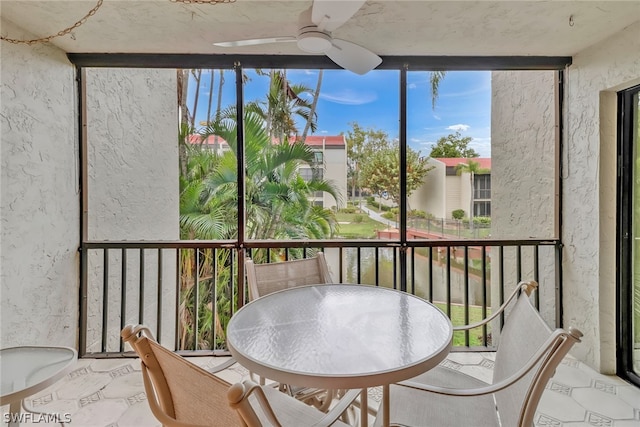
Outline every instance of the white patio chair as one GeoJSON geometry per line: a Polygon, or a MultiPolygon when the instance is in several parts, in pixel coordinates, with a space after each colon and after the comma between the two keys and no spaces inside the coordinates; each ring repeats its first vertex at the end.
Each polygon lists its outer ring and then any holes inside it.
{"type": "Polygon", "coordinates": [[[305,285],[333,283],[332,281],[323,252],[318,252],[314,257],[303,259],[261,264],[256,264],[248,257],[245,263],[248,288],[250,301],[274,292],[298,286],[305,285]]]}
{"type": "MultiPolygon", "coordinates": [[[[359,394],[359,390],[354,390],[337,403],[336,407],[326,414],[273,388],[259,386],[249,381],[232,386],[228,383],[157,343],[147,327],[140,325],[127,325],[121,332],[122,339],[130,345],[140,358],[145,390],[152,413],[163,426],[172,427],[221,427],[244,426],[245,422],[251,426],[278,426],[333,425],[342,427],[349,426],[337,420],[359,394]]],[[[232,359],[215,368],[215,372],[225,369],[236,362],[232,359]]]]}
{"type": "MultiPolygon", "coordinates": [[[[145,390],[150,409],[157,420],[167,427],[228,426],[242,426],[243,424],[236,413],[228,406],[225,396],[231,385],[157,343],[149,329],[141,325],[128,325],[120,332],[124,342],[129,343],[140,358],[145,390]]],[[[232,359],[217,367],[216,372],[224,369],[236,362],[232,359]]]]}
{"type": "MultiPolygon", "coordinates": [[[[314,257],[302,259],[260,264],[256,264],[249,257],[245,261],[247,281],[250,301],[274,292],[303,285],[324,284],[332,282],[326,261],[323,252],[318,252],[314,257]]],[[[323,411],[328,410],[330,404],[337,395],[337,391],[294,386],[281,384],[280,390],[288,393],[292,396],[323,411]]],[[[260,379],[261,384],[264,384],[264,379],[260,379]]]]}
{"type": "Polygon", "coordinates": [[[338,420],[352,405],[360,393],[360,390],[351,390],[347,392],[343,396],[330,411],[325,414],[317,409],[271,387],[259,385],[248,379],[243,382],[234,384],[228,391],[228,399],[230,407],[236,410],[246,425],[253,427],[269,426],[278,427],[285,426],[289,427],[308,426],[322,427],[327,426],[350,427],[351,425],[338,420]],[[289,402],[285,405],[276,406],[277,402],[281,402],[285,399],[289,402]]]}
{"type": "MultiPolygon", "coordinates": [[[[532,281],[520,284],[500,309],[487,319],[476,324],[453,328],[459,330],[471,329],[483,325],[503,312],[515,297],[515,302],[505,321],[496,355],[492,384],[488,384],[463,373],[440,366],[422,375],[390,387],[390,422],[395,426],[443,427],[450,426],[508,426],[529,427],[533,425],[534,415],[545,387],[560,362],[574,344],[581,341],[582,333],[575,328],[551,330],[531,303],[529,296],[538,284],[532,281]]],[[[382,414],[380,410],[374,426],[381,426],[382,414]]]]}

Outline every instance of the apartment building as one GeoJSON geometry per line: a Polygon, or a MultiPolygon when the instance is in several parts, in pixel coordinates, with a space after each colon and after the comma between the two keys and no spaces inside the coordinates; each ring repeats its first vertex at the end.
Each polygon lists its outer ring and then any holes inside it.
{"type": "Polygon", "coordinates": [[[491,216],[491,158],[476,158],[472,159],[456,158],[430,158],[428,164],[434,168],[429,171],[422,186],[414,191],[409,198],[409,208],[422,210],[433,215],[437,218],[451,218],[454,210],[461,209],[465,211],[467,217],[473,205],[473,216],[491,216]],[[459,164],[466,164],[470,161],[478,162],[480,173],[459,172],[459,164]]]}
{"type": "MultiPolygon", "coordinates": [[[[313,135],[306,137],[305,144],[311,148],[315,154],[314,160],[312,164],[301,166],[299,171],[302,177],[306,180],[314,178],[331,181],[337,189],[338,197],[337,201],[329,194],[317,191],[313,198],[313,202],[317,205],[329,208],[339,208],[345,206],[347,199],[347,158],[346,143],[344,135],[330,136],[321,136],[313,135]]],[[[206,148],[222,153],[230,149],[228,143],[223,139],[213,135],[204,140],[198,135],[191,135],[189,142],[194,145],[201,144],[206,148]]],[[[294,136],[289,139],[290,143],[296,142],[296,137],[294,136]]]]}

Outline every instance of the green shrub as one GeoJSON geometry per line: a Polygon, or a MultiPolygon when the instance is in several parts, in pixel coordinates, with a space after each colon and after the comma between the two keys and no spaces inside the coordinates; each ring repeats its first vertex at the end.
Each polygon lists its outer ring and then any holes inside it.
{"type": "Polygon", "coordinates": [[[341,213],[350,214],[352,214],[356,212],[356,208],[354,207],[347,207],[346,208],[342,208],[338,211],[341,213]]]}
{"type": "Polygon", "coordinates": [[[358,223],[359,223],[363,222],[364,218],[365,217],[361,214],[358,214],[353,217],[353,222],[358,223]]]}
{"type": "Polygon", "coordinates": [[[396,219],[396,215],[391,212],[383,212],[385,213],[381,214],[382,217],[389,220],[394,220],[396,219]]]}
{"type": "Polygon", "coordinates": [[[462,220],[465,216],[465,211],[462,209],[457,209],[453,211],[452,212],[452,218],[458,220],[462,220]]]}
{"type": "Polygon", "coordinates": [[[485,227],[489,227],[491,224],[491,218],[489,217],[483,216],[479,216],[473,218],[474,225],[480,225],[485,227]]]}
{"type": "Polygon", "coordinates": [[[424,219],[428,218],[428,215],[434,216],[433,215],[425,213],[424,211],[420,210],[413,209],[408,213],[408,217],[411,218],[419,218],[424,219]]]}

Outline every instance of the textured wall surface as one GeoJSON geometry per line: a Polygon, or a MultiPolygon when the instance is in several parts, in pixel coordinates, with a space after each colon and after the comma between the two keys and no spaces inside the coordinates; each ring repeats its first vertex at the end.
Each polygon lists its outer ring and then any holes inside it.
{"type": "MultiPolygon", "coordinates": [[[[0,52],[1,72],[1,228],[1,276],[0,305],[1,327],[0,346],[5,347],[23,344],[53,344],[75,346],[78,321],[78,262],[79,222],[77,118],[74,75],[74,68],[61,50],[45,45],[14,45],[3,42],[0,52]]],[[[2,32],[9,32],[16,38],[31,36],[3,19],[2,32]]]]}
{"type": "Polygon", "coordinates": [[[416,189],[410,196],[408,202],[411,209],[423,210],[427,213],[431,213],[437,218],[449,218],[451,213],[446,213],[446,203],[445,199],[447,189],[445,184],[446,176],[445,178],[446,166],[442,162],[429,158],[428,162],[428,166],[434,168],[426,174],[423,185],[416,189]]]}
{"type": "Polygon", "coordinates": [[[330,208],[335,206],[339,208],[346,206],[347,198],[347,184],[346,149],[324,149],[324,161],[326,169],[326,174],[323,179],[330,180],[337,188],[339,200],[335,200],[332,196],[325,193],[323,196],[324,207],[330,208]]]}
{"type": "Polygon", "coordinates": [[[564,321],[566,325],[576,325],[584,334],[583,343],[575,347],[574,353],[582,360],[604,373],[612,373],[615,369],[615,313],[616,269],[615,248],[616,224],[615,216],[616,206],[615,178],[616,174],[616,140],[611,119],[615,114],[610,111],[616,106],[610,99],[619,90],[640,83],[640,23],[636,23],[605,41],[575,55],[567,76],[566,98],[564,175],[563,198],[563,239],[565,246],[563,257],[564,287],[564,321]]]}
{"type": "MultiPolygon", "coordinates": [[[[177,87],[175,70],[104,68],[87,70],[86,81],[87,92],[88,190],[89,205],[88,236],[90,240],[179,240],[178,136],[177,87]]],[[[138,311],[140,304],[140,253],[138,249],[127,250],[125,264],[119,251],[110,251],[108,273],[108,350],[117,351],[120,341],[119,337],[122,295],[123,264],[126,268],[124,282],[126,286],[125,323],[139,323],[138,311]]],[[[101,250],[91,253],[88,303],[89,309],[88,345],[91,351],[99,351],[98,342],[101,335],[103,290],[103,260],[101,250]]],[[[155,329],[156,321],[158,286],[158,261],[157,250],[146,250],[144,256],[143,322],[155,329]]],[[[175,322],[175,251],[165,249],[162,263],[163,335],[172,336],[175,322]]]]}
{"type": "Polygon", "coordinates": [[[90,69],[87,73],[87,105],[89,173],[89,240],[103,240],[178,239],[178,121],[175,70],[129,69],[90,69]]]}
{"type": "MultiPolygon", "coordinates": [[[[554,238],[556,157],[555,139],[555,91],[553,71],[501,71],[492,73],[492,121],[491,125],[492,157],[491,191],[492,209],[491,235],[495,238],[554,238]]],[[[549,247],[540,249],[539,276],[542,315],[550,326],[555,325],[555,281],[554,250],[549,247]]],[[[520,278],[517,272],[517,254],[514,248],[506,248],[504,252],[504,263],[505,285],[509,293],[515,286],[519,279],[526,280],[534,279],[534,254],[532,248],[525,248],[522,254],[523,265],[520,278]]],[[[499,306],[497,287],[499,275],[492,275],[494,306],[499,306]]],[[[499,260],[496,256],[492,261],[492,271],[498,271],[499,260]]]]}

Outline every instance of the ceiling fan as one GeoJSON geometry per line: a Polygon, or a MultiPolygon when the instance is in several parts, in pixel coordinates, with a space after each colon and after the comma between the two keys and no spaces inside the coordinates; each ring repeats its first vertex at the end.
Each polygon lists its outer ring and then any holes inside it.
{"type": "Polygon", "coordinates": [[[383,61],[380,57],[366,48],[348,41],[331,37],[331,32],[347,22],[362,6],[366,0],[351,0],[347,1],[327,0],[315,0],[310,8],[301,13],[298,20],[299,28],[297,36],[288,36],[254,39],[212,43],[221,47],[234,47],[287,42],[296,42],[298,47],[305,52],[318,54],[323,53],[339,66],[358,74],[365,74],[379,65],[383,61]]]}

